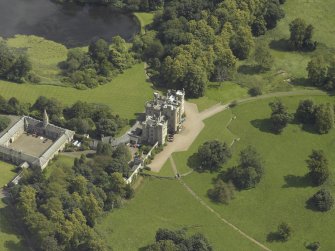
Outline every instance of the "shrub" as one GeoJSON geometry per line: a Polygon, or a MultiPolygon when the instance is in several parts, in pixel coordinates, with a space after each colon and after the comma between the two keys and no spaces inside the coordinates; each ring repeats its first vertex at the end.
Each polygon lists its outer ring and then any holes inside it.
{"type": "Polygon", "coordinates": [[[250,96],[251,96],[255,97],[256,96],[262,95],[262,91],[260,87],[254,87],[250,88],[248,92],[250,96]]]}
{"type": "Polygon", "coordinates": [[[334,200],[331,194],[328,190],[322,189],[321,189],[309,199],[309,203],[318,210],[322,212],[328,211],[332,208],[334,204],[334,200]]]}
{"type": "Polygon", "coordinates": [[[1,132],[7,128],[10,123],[10,119],[8,117],[0,116],[0,132],[1,132]]]}
{"type": "Polygon", "coordinates": [[[284,223],[281,223],[278,227],[277,233],[279,238],[280,238],[280,240],[284,241],[288,241],[291,236],[293,231],[291,227],[288,223],[282,222],[284,223]]]}

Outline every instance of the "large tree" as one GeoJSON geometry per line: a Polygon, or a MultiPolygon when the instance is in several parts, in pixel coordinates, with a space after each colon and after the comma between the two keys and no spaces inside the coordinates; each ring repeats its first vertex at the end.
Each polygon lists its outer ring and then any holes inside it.
{"type": "Polygon", "coordinates": [[[308,166],[309,172],[310,170],[309,174],[312,179],[313,183],[318,186],[324,183],[328,178],[330,174],[330,172],[328,166],[328,161],[323,151],[321,150],[313,150],[309,157],[306,161],[308,166]]]}
{"type": "Polygon", "coordinates": [[[325,134],[329,132],[334,126],[334,109],[332,105],[330,104],[321,104],[315,108],[315,124],[317,131],[321,134],[325,134]]]}
{"type": "Polygon", "coordinates": [[[287,125],[290,121],[292,117],[290,113],[289,115],[287,108],[282,102],[280,99],[276,99],[276,100],[270,103],[269,104],[270,107],[272,111],[271,118],[272,125],[273,129],[276,133],[281,133],[282,131],[287,125]]]}
{"type": "Polygon", "coordinates": [[[290,33],[291,33],[289,41],[290,47],[294,50],[314,50],[316,47],[316,42],[312,41],[312,37],[314,28],[312,25],[307,25],[305,21],[301,18],[297,18],[291,22],[290,25],[290,33]]]}
{"type": "Polygon", "coordinates": [[[202,170],[206,170],[215,171],[231,157],[231,153],[230,149],[226,143],[221,143],[220,141],[214,140],[213,141],[209,141],[204,143],[203,145],[199,147],[198,152],[198,157],[200,162],[200,166],[199,169],[202,170]]]}
{"type": "Polygon", "coordinates": [[[325,189],[321,189],[310,198],[308,202],[309,203],[315,208],[318,210],[323,212],[328,211],[333,208],[334,203],[334,199],[332,195],[329,191],[325,189]]]}
{"type": "Polygon", "coordinates": [[[306,124],[313,124],[315,121],[315,106],[313,101],[308,99],[306,100],[301,100],[295,114],[296,119],[301,123],[306,124]]]}
{"type": "Polygon", "coordinates": [[[263,175],[264,171],[263,161],[260,155],[254,147],[250,146],[244,149],[240,153],[240,158],[239,165],[232,168],[227,171],[224,178],[226,180],[231,180],[235,186],[239,189],[249,189],[254,187],[260,182],[263,175]]]}

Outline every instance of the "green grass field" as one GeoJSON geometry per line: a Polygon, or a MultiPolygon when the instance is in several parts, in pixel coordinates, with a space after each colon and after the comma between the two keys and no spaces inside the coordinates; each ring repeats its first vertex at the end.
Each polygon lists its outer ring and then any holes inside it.
{"type": "Polygon", "coordinates": [[[153,242],[155,237],[155,233],[158,228],[163,227],[175,229],[179,229],[185,227],[189,228],[190,233],[197,232],[203,232],[210,240],[213,243],[215,250],[222,250],[222,247],[232,247],[227,250],[246,250],[251,251],[259,249],[243,239],[235,232],[230,230],[227,226],[223,224],[214,216],[208,214],[208,210],[200,205],[183,187],[177,180],[159,180],[155,178],[146,178],[142,186],[137,193],[134,199],[127,203],[122,209],[118,209],[111,213],[100,219],[97,225],[98,232],[103,236],[107,244],[111,246],[114,250],[133,251],[145,246],[153,242]]]}
{"type": "Polygon", "coordinates": [[[141,32],[144,33],[145,31],[145,27],[153,22],[154,14],[154,13],[139,12],[135,12],[137,13],[134,13],[135,17],[139,20],[141,27],[141,32]]]}
{"type": "Polygon", "coordinates": [[[273,68],[271,71],[264,73],[258,73],[253,70],[252,66],[254,63],[252,58],[246,61],[240,62],[239,74],[237,74],[236,81],[241,84],[248,87],[258,85],[262,87],[265,92],[290,90],[295,89],[304,88],[305,81],[304,80],[307,76],[306,67],[312,56],[319,54],[327,54],[335,51],[335,31],[334,27],[335,19],[333,12],[335,8],[335,2],[331,0],[316,1],[310,0],[294,0],[288,1],[283,5],[286,14],[285,18],[280,21],[275,29],[267,32],[265,36],[258,38],[258,40],[265,40],[270,46],[272,54],[275,60],[273,68]],[[315,33],[313,38],[319,42],[318,49],[312,53],[287,51],[285,42],[289,37],[289,23],[298,17],[303,18],[308,24],[312,24],[315,28],[315,33]],[[292,80],[293,85],[288,83],[292,80]]]}
{"type": "MultiPolygon", "coordinates": [[[[237,117],[230,126],[230,130],[241,139],[233,148],[233,159],[224,168],[230,167],[237,163],[238,152],[248,145],[254,145],[265,159],[265,176],[261,183],[254,189],[237,193],[236,198],[227,206],[212,203],[206,196],[206,191],[212,187],[212,179],[217,175],[208,173],[203,174],[193,173],[185,178],[186,183],[214,209],[227,217],[231,222],[239,227],[247,233],[268,246],[273,250],[305,250],[304,244],[315,241],[320,241],[322,249],[329,250],[335,250],[335,245],[332,236],[326,233],[334,232],[335,226],[333,219],[335,215],[335,210],[325,213],[315,212],[305,208],[306,202],[319,188],[313,187],[302,178],[308,172],[305,161],[313,148],[324,150],[329,160],[332,173],[334,175],[335,156],[333,150],[335,143],[335,129],[329,134],[322,136],[304,131],[297,125],[289,125],[284,131],[282,135],[275,135],[268,131],[266,120],[271,112],[268,106],[269,99],[252,103],[240,105],[232,110],[237,117]],[[288,222],[293,226],[294,232],[292,239],[285,243],[267,242],[267,236],[270,232],[275,231],[277,226],[282,221],[288,222]]],[[[217,122],[215,127],[215,116],[206,122],[206,127],[188,153],[179,153],[174,156],[178,169],[187,169],[187,159],[202,142],[201,138],[211,139],[218,138],[223,139],[227,138],[217,122]]],[[[282,98],[286,105],[290,106],[292,113],[297,106],[299,101],[304,97],[282,98]]],[[[317,102],[334,102],[333,98],[317,97],[313,99],[317,102]]],[[[325,186],[335,192],[333,178],[325,186]]],[[[228,250],[236,250],[232,248],[228,250]]]]}
{"type": "Polygon", "coordinates": [[[51,98],[52,97],[59,100],[65,104],[69,105],[79,100],[91,103],[100,103],[105,104],[111,107],[112,111],[124,118],[131,119],[135,119],[135,113],[144,111],[144,103],[152,97],[152,89],[150,83],[147,84],[143,68],[143,64],[137,64],[123,74],[118,76],[111,82],[93,89],[83,90],[78,90],[73,88],[48,85],[18,84],[8,82],[0,80],[0,94],[6,98],[9,98],[13,96],[19,99],[20,101],[32,103],[41,95],[51,98]]]}
{"type": "MultiPolygon", "coordinates": [[[[206,193],[208,189],[212,187],[212,181],[218,173],[200,173],[194,172],[183,179],[206,203],[228,220],[240,228],[249,235],[274,250],[306,250],[304,245],[310,242],[319,241],[323,250],[335,250],[335,245],[331,234],[335,228],[334,218],[335,210],[325,213],[319,213],[305,208],[306,202],[319,188],[313,187],[302,178],[308,172],[305,161],[312,149],[320,149],[324,150],[329,160],[333,177],[335,159],[333,152],[335,145],[335,129],[328,134],[322,136],[309,132],[303,131],[299,125],[290,124],[281,135],[271,134],[266,125],[270,112],[268,104],[272,99],[243,104],[221,113],[205,121],[206,126],[188,152],[172,154],[179,172],[184,173],[192,170],[188,165],[188,158],[192,156],[204,141],[212,139],[218,139],[229,143],[237,137],[241,140],[233,145],[233,157],[223,168],[229,168],[237,163],[239,151],[249,145],[256,147],[263,157],[265,162],[265,176],[259,185],[254,189],[237,193],[235,198],[228,206],[214,203],[208,199],[206,193]],[[267,241],[267,235],[276,230],[277,225],[283,221],[289,222],[293,226],[294,232],[292,239],[285,243],[267,241]],[[238,117],[230,123],[228,130],[225,126],[234,115],[238,117]]],[[[126,204],[124,208],[109,214],[99,222],[98,229],[112,246],[118,250],[135,250],[153,240],[155,230],[159,227],[200,226],[194,230],[204,232],[217,250],[253,250],[253,244],[245,239],[240,235],[235,236],[236,232],[215,220],[215,224],[211,222],[214,216],[198,202],[176,181],[147,179],[133,200],[126,204]],[[128,233],[129,239],[124,238],[128,233]]],[[[308,97],[287,97],[282,99],[293,113],[300,100],[308,97]]],[[[333,97],[311,97],[316,102],[334,102],[333,97]]],[[[325,185],[335,193],[334,180],[333,178],[325,185]]],[[[168,160],[161,172],[164,173],[171,172],[165,168],[172,168],[168,160]]]]}
{"type": "Polygon", "coordinates": [[[15,166],[6,162],[0,161],[0,188],[7,184],[14,178],[17,173],[15,171],[15,166]]]}

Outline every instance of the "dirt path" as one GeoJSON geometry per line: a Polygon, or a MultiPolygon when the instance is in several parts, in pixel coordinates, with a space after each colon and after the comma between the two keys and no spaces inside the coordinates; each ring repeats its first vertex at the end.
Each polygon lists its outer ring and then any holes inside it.
{"type": "MultiPolygon", "coordinates": [[[[213,214],[223,222],[243,236],[243,237],[247,239],[262,249],[267,251],[271,251],[271,249],[270,249],[247,234],[224,218],[217,212],[213,209],[203,200],[180,178],[178,180],[183,186],[200,204],[206,208],[213,214]]],[[[175,174],[178,174],[178,170],[176,165],[172,156],[170,156],[169,159],[173,170],[175,174]]]]}
{"type": "Polygon", "coordinates": [[[169,158],[172,168],[173,171],[176,176],[178,173],[178,169],[177,171],[176,165],[172,156],[169,157],[169,158]]]}
{"type": "Polygon", "coordinates": [[[217,212],[213,209],[207,204],[181,179],[179,179],[179,181],[190,194],[199,202],[213,214],[218,218],[224,223],[228,225],[228,226],[232,228],[244,237],[262,249],[262,250],[271,251],[271,249],[270,249],[250,236],[244,232],[236,226],[231,223],[224,218],[217,212]]]}
{"type": "Polygon", "coordinates": [[[201,118],[200,118],[198,110],[196,105],[191,103],[185,102],[185,110],[187,118],[183,126],[184,128],[180,133],[175,135],[174,142],[168,143],[168,144],[161,153],[157,154],[152,162],[149,166],[153,172],[159,172],[162,167],[169,158],[173,152],[187,151],[204,127],[204,124],[201,118]]]}
{"type": "MultiPolygon", "coordinates": [[[[161,153],[157,154],[155,158],[149,166],[153,172],[159,172],[172,153],[176,152],[187,151],[192,144],[200,133],[204,127],[203,119],[204,120],[211,117],[229,108],[232,103],[224,104],[217,104],[208,109],[203,111],[199,113],[197,106],[193,103],[185,102],[186,120],[184,124],[184,130],[180,133],[175,135],[174,142],[168,143],[168,144],[161,153]]],[[[297,90],[299,91],[283,92],[279,92],[266,94],[261,96],[253,97],[237,100],[235,101],[239,104],[257,101],[274,97],[301,96],[309,95],[312,96],[325,96],[329,94],[318,90],[297,90]]]]}

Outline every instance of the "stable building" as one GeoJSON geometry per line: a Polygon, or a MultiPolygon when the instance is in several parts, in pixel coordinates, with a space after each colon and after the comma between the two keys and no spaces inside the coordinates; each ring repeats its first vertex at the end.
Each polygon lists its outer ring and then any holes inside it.
{"type": "Polygon", "coordinates": [[[0,136],[0,158],[17,165],[27,164],[32,167],[37,167],[44,169],[52,158],[57,154],[64,149],[66,144],[72,141],[75,132],[50,124],[46,111],[44,111],[43,121],[32,118],[28,116],[23,116],[0,136]]]}

